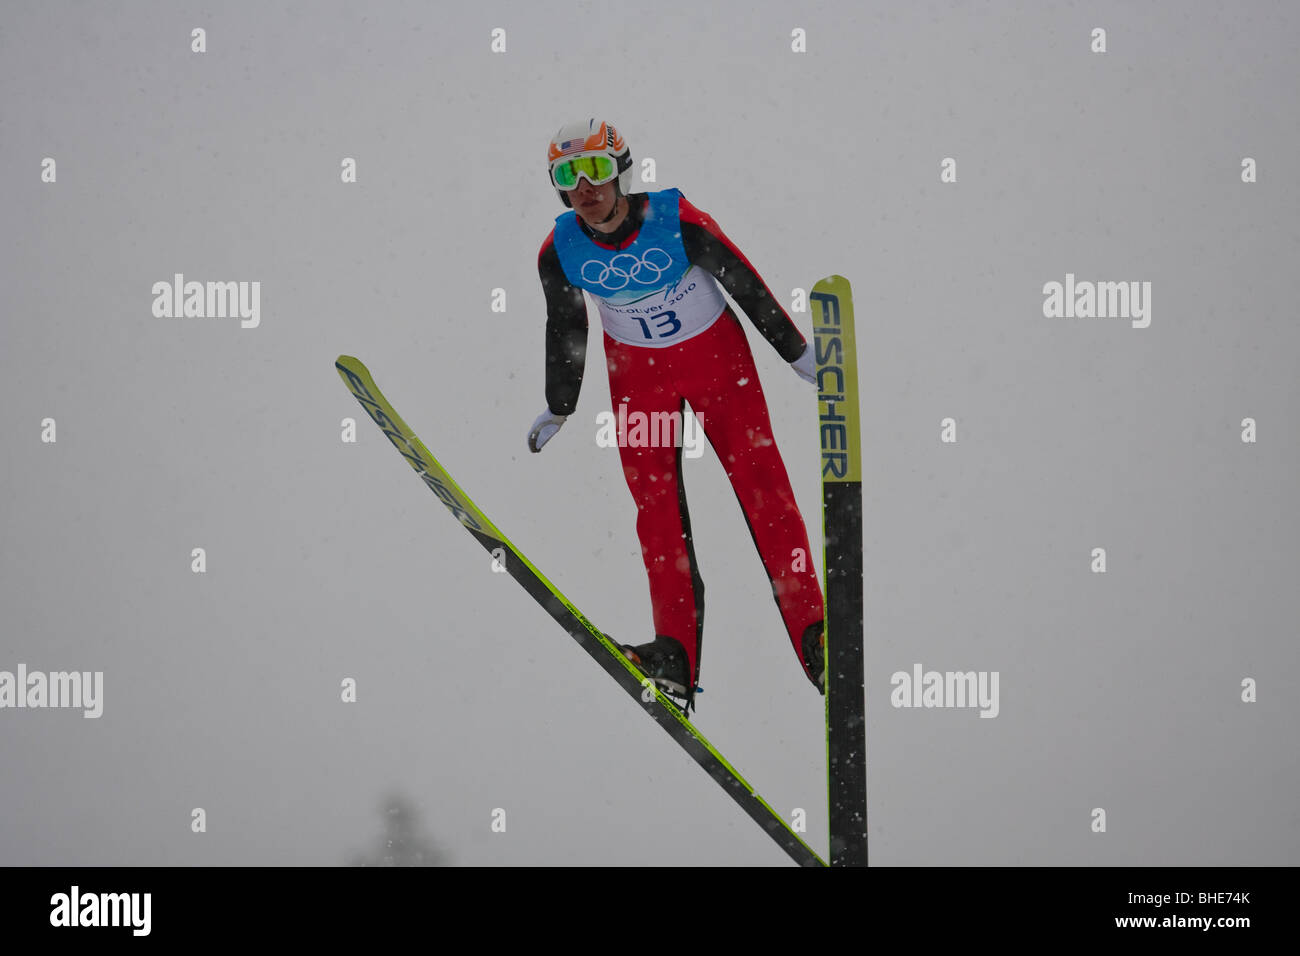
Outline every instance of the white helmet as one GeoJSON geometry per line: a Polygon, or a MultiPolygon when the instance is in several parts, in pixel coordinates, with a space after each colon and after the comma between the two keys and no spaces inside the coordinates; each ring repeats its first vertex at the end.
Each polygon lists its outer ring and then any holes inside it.
{"type": "Polygon", "coordinates": [[[548,152],[548,167],[551,181],[564,205],[571,208],[568,192],[575,188],[579,177],[585,178],[595,186],[615,180],[618,194],[627,195],[632,183],[632,162],[629,149],[618,131],[609,123],[593,118],[564,125],[551,140],[548,152]]]}

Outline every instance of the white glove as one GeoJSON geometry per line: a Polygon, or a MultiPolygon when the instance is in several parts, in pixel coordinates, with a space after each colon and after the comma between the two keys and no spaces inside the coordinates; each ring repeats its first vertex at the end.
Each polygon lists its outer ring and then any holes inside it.
{"type": "Polygon", "coordinates": [[[806,345],[803,353],[794,361],[789,364],[801,378],[816,385],[814,351],[811,345],[806,345]]]}
{"type": "Polygon", "coordinates": [[[537,417],[530,429],[527,440],[530,451],[535,453],[540,452],[542,448],[558,431],[568,417],[564,415],[558,415],[550,411],[549,406],[546,411],[537,417]]]}

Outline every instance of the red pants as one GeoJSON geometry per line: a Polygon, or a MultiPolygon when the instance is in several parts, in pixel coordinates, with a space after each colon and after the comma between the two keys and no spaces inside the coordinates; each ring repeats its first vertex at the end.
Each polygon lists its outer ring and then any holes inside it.
{"type": "Polygon", "coordinates": [[[747,340],[738,320],[729,308],[708,330],[678,345],[655,349],[624,345],[606,335],[604,339],[613,408],[619,423],[618,441],[625,479],[638,508],[637,529],[648,574],[655,633],[677,639],[687,650],[693,681],[698,679],[703,619],[703,584],[697,572],[681,471],[682,448],[638,439],[632,426],[638,414],[685,413],[685,403],[690,405],[727,474],[744,513],[795,652],[802,664],[802,635],[810,625],[824,619],[823,599],[807,536],[780,453],[773,438],[766,403],[747,340]],[[627,405],[627,424],[619,411],[619,405],[627,405]],[[640,447],[630,447],[629,433],[640,447]]]}

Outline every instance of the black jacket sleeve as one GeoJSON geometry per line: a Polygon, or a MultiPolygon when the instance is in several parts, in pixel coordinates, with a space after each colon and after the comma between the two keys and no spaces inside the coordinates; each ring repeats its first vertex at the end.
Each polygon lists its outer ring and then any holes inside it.
{"type": "Polygon", "coordinates": [[[807,342],[749,261],[722,231],[710,216],[693,206],[683,196],[679,201],[682,241],[690,261],[706,269],[717,278],[758,330],[785,361],[794,362],[804,351],[807,342]]]}
{"type": "Polygon", "coordinates": [[[570,415],[575,410],[584,373],[588,333],[587,309],[582,290],[571,285],[564,273],[554,246],[553,235],[548,237],[539,254],[538,267],[547,307],[545,346],[545,394],[549,410],[557,414],[570,415]]]}

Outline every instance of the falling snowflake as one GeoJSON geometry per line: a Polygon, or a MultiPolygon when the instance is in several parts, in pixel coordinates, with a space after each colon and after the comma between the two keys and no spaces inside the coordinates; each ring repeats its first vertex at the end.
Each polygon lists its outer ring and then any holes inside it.
{"type": "Polygon", "coordinates": [[[749,383],[748,377],[742,378],[738,380],[736,384],[743,387],[749,383]]]}

